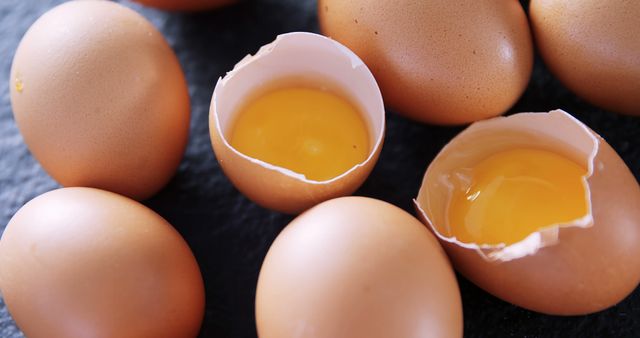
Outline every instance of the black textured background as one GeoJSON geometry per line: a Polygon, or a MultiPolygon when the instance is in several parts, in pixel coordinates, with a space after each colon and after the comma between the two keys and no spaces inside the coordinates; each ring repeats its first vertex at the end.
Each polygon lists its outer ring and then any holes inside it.
{"type": "MultiPolygon", "coordinates": [[[[145,203],[172,223],[189,243],[199,262],[206,285],[206,312],[200,337],[256,337],[253,307],[256,282],[261,262],[270,244],[292,217],[261,209],[239,194],[221,172],[210,146],[208,130],[208,108],[215,81],[245,55],[256,51],[260,46],[273,40],[277,34],[293,31],[318,31],[315,0],[249,0],[221,10],[191,14],[169,13],[144,7],[127,1],[122,2],[140,12],[160,29],[176,52],[186,73],[192,102],[191,136],[184,159],[175,177],[163,191],[145,203]]],[[[635,292],[620,304],[606,311],[587,316],[571,317],[556,317],[537,314],[503,302],[484,292],[459,276],[465,319],[465,337],[640,337],[640,290],[635,292]]],[[[22,205],[39,194],[58,187],[33,158],[24,144],[13,119],[8,89],[11,60],[20,39],[33,21],[61,0],[0,0],[0,229],[4,229],[10,218],[22,205]]],[[[415,197],[426,167],[442,146],[462,129],[416,124],[389,111],[387,135],[381,157],[375,169],[357,194],[378,198],[392,203],[412,213],[411,199],[415,197]]],[[[533,77],[525,94],[510,112],[543,111],[559,108],[569,111],[607,139],[629,166],[638,179],[640,175],[640,118],[620,116],[591,106],[570,93],[551,76],[540,60],[536,60],[533,77]]],[[[15,338],[23,336],[13,322],[0,297],[0,337],[15,338]]]]}

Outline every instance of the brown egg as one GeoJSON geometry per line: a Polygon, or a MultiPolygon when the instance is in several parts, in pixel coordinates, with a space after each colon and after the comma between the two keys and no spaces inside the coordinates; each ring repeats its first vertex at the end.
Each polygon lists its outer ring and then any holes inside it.
{"type": "Polygon", "coordinates": [[[530,5],[530,19],[538,49],[548,67],[568,88],[589,102],[609,110],[632,115],[640,115],[640,37],[640,2],[623,0],[600,1],[596,0],[570,1],[562,0],[531,0],[530,5]]]}
{"type": "Polygon", "coordinates": [[[133,338],[148,337],[184,338],[197,336],[204,313],[204,287],[198,266],[188,246],[175,229],[157,214],[137,202],[116,194],[91,188],[63,188],[42,195],[29,202],[18,211],[8,224],[0,242],[0,289],[11,315],[28,338],[113,338],[133,338]]]}
{"type": "Polygon", "coordinates": [[[197,11],[211,9],[224,6],[235,2],[238,0],[133,0],[145,5],[155,7],[161,9],[173,11],[197,11]]]}
{"type": "Polygon", "coordinates": [[[261,206],[286,213],[299,213],[325,200],[351,194],[364,182],[375,165],[382,147],[385,127],[385,112],[379,88],[370,71],[358,57],[342,45],[321,35],[304,32],[294,32],[278,36],[275,41],[262,47],[255,55],[245,57],[224,77],[218,80],[212,96],[209,119],[211,141],[217,160],[226,175],[243,194],[261,206]],[[360,109],[363,119],[369,127],[368,133],[370,141],[367,157],[338,176],[324,180],[313,180],[301,173],[248,156],[230,145],[229,135],[239,107],[249,101],[267,85],[291,82],[295,84],[302,83],[326,88],[339,93],[360,109]]]}
{"type": "Polygon", "coordinates": [[[174,173],[182,157],[187,142],[189,123],[189,99],[185,79],[176,57],[160,33],[143,16],[112,1],[84,1],[72,1],[53,8],[37,20],[26,33],[17,49],[11,70],[11,100],[16,121],[26,143],[34,156],[51,176],[64,186],[89,186],[112,191],[137,199],[147,198],[162,188],[174,173]]]}
{"type": "Polygon", "coordinates": [[[463,337],[461,301],[456,279],[447,257],[434,236],[416,219],[402,210],[388,203],[364,197],[344,197],[325,202],[307,211],[292,221],[274,241],[261,268],[256,292],[256,315],[258,334],[261,338],[287,338],[291,337],[324,338],[463,337]]]}
{"type": "Polygon", "coordinates": [[[495,1],[491,0],[441,1],[428,0],[376,1],[365,1],[319,0],[318,5],[319,20],[323,33],[346,45],[359,55],[370,68],[379,83],[386,103],[400,113],[417,121],[440,124],[457,124],[466,123],[502,114],[513,105],[523,92],[531,75],[533,60],[533,49],[527,19],[522,7],[517,0],[495,1]]]}
{"type": "Polygon", "coordinates": [[[420,216],[438,237],[458,270],[477,285],[500,298],[525,308],[549,314],[572,315],[592,313],[615,305],[635,289],[640,279],[640,187],[625,163],[605,141],[583,124],[563,111],[558,110],[547,113],[525,113],[475,123],[452,140],[432,162],[426,172],[422,186],[415,202],[420,216]],[[447,223],[446,209],[451,197],[450,179],[454,170],[472,165],[482,159],[501,150],[523,146],[539,148],[562,155],[587,169],[585,180],[588,214],[568,223],[550,225],[532,233],[522,240],[511,245],[462,242],[451,235],[451,228],[460,225],[447,223]]]}

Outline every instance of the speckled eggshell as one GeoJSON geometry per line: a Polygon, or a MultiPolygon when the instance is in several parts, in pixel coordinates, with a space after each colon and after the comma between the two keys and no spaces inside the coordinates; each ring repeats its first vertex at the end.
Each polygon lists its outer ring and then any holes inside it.
{"type": "Polygon", "coordinates": [[[341,42],[358,54],[371,69],[380,86],[386,103],[400,113],[418,121],[439,124],[462,124],[502,114],[513,105],[523,92],[531,76],[533,60],[533,45],[526,16],[520,3],[515,0],[485,0],[439,1],[434,0],[368,1],[319,0],[318,5],[319,21],[324,34],[341,42]]]}
{"type": "Polygon", "coordinates": [[[237,0],[133,0],[145,5],[154,7],[165,10],[176,11],[196,11],[207,10],[216,8],[231,4],[237,2],[237,0]]]}
{"type": "Polygon", "coordinates": [[[28,338],[139,338],[143,337],[166,338],[192,338],[197,336],[204,315],[204,286],[198,265],[187,244],[173,227],[150,209],[128,198],[106,191],[89,188],[64,188],[43,194],[24,205],[10,221],[0,241],[0,289],[11,315],[28,338]]]}
{"type": "Polygon", "coordinates": [[[616,112],[632,115],[640,115],[640,1],[618,0],[599,1],[594,0],[569,1],[565,0],[531,0],[530,5],[530,15],[532,28],[539,51],[550,70],[571,90],[588,102],[616,112]]]}
{"type": "Polygon", "coordinates": [[[284,229],[271,246],[260,271],[256,296],[256,316],[258,336],[262,338],[361,338],[397,338],[462,337],[463,329],[461,301],[456,279],[447,257],[434,236],[416,219],[404,211],[388,203],[364,197],[343,197],[322,203],[299,216],[284,229]]]}
{"type": "Polygon", "coordinates": [[[137,199],[147,198],[162,188],[174,173],[182,157],[187,142],[190,111],[189,98],[185,78],[175,55],[162,36],[146,19],[132,10],[113,2],[89,0],[67,2],[52,9],[39,18],[28,30],[17,49],[12,65],[10,78],[11,98],[15,120],[31,152],[49,174],[63,186],[89,186],[112,191],[137,199]]]}

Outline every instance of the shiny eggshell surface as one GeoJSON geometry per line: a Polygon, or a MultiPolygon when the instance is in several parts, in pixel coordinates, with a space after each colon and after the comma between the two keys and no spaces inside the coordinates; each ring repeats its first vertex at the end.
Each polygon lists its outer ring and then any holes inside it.
{"type": "Polygon", "coordinates": [[[90,188],[64,188],[40,195],[22,207],[10,221],[0,241],[0,289],[11,314],[26,336],[32,338],[133,338],[148,337],[185,338],[197,336],[204,313],[204,286],[197,263],[187,244],[173,227],[158,215],[141,204],[117,194],[90,188]]]}
{"type": "Polygon", "coordinates": [[[416,219],[401,209],[382,201],[361,197],[343,197],[322,203],[300,215],[283,230],[272,245],[261,268],[256,292],[256,314],[258,334],[260,338],[321,338],[462,337],[462,315],[460,295],[455,276],[447,257],[434,236],[416,219]]]}
{"type": "Polygon", "coordinates": [[[480,287],[502,299],[525,308],[544,313],[560,315],[576,315],[592,313],[613,306],[632,292],[640,280],[640,187],[625,163],[605,141],[580,122],[561,110],[548,113],[520,114],[478,122],[453,139],[434,160],[428,169],[416,202],[420,216],[438,236],[456,269],[480,287]],[[520,242],[504,247],[483,246],[479,243],[465,244],[445,235],[442,219],[442,208],[446,187],[441,185],[444,169],[460,163],[477,160],[498,149],[523,145],[553,151],[590,168],[590,175],[586,180],[592,212],[580,221],[542,229],[520,242]]]}
{"type": "Polygon", "coordinates": [[[196,11],[212,9],[216,8],[237,2],[237,0],[133,0],[139,3],[149,6],[155,7],[160,9],[174,11],[196,11]]]}
{"type": "Polygon", "coordinates": [[[174,173],[183,155],[188,135],[190,108],[186,82],[177,58],[160,33],[143,17],[132,10],[113,2],[89,0],[67,2],[52,9],[39,18],[25,34],[14,56],[10,77],[11,99],[15,120],[26,143],[34,156],[54,179],[64,186],[88,186],[112,191],[137,199],[147,198],[162,188],[174,173]]]}
{"type": "Polygon", "coordinates": [[[382,147],[385,127],[385,111],[380,91],[373,76],[365,64],[351,51],[339,43],[321,35],[304,32],[294,32],[277,36],[275,41],[262,47],[256,54],[245,57],[224,77],[219,79],[214,90],[210,107],[209,124],[212,146],[221,168],[237,189],[250,199],[263,207],[287,213],[299,213],[325,200],[351,194],[365,181],[377,161],[382,147]],[[301,79],[336,91],[358,107],[369,127],[370,147],[367,158],[345,172],[329,180],[318,181],[307,179],[303,174],[250,157],[233,148],[227,139],[238,108],[264,87],[288,79],[301,79]]]}
{"type": "Polygon", "coordinates": [[[533,45],[526,16],[520,3],[515,0],[494,1],[490,0],[440,1],[433,0],[367,1],[319,0],[318,5],[319,21],[324,34],[344,44],[358,54],[371,69],[380,86],[386,103],[400,113],[418,121],[439,124],[462,124],[502,114],[513,105],[523,92],[530,78],[533,62],[533,45]]]}
{"type": "Polygon", "coordinates": [[[530,11],[531,24],[537,46],[547,66],[568,88],[587,101],[604,108],[621,113],[640,116],[640,1],[616,0],[601,1],[595,0],[569,1],[565,0],[531,0],[530,11]]]}

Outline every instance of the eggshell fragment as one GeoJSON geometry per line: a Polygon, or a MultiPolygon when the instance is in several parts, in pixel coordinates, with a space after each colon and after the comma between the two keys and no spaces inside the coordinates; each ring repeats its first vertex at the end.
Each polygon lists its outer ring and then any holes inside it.
{"type": "Polygon", "coordinates": [[[256,318],[258,335],[263,338],[292,338],[296,337],[315,338],[346,338],[365,337],[370,338],[409,337],[463,337],[461,301],[455,275],[444,252],[433,235],[416,219],[404,211],[385,202],[363,197],[344,197],[325,202],[307,211],[291,222],[276,239],[269,250],[261,269],[256,292],[256,318]]]}
{"type": "Polygon", "coordinates": [[[640,279],[640,187],[623,161],[604,140],[580,122],[560,109],[549,113],[525,113],[475,123],[451,141],[437,156],[427,170],[415,204],[421,218],[437,236],[458,270],[477,285],[500,298],[525,308],[549,314],[572,315],[592,313],[614,305],[634,290],[640,279]],[[480,243],[463,243],[448,235],[444,219],[450,191],[451,173],[453,169],[470,165],[495,152],[521,146],[528,146],[556,152],[585,166],[588,170],[586,181],[590,213],[568,224],[554,224],[533,233],[524,240],[508,246],[502,245],[491,246],[480,243]]]}
{"type": "Polygon", "coordinates": [[[385,111],[380,92],[374,78],[364,63],[347,48],[328,38],[312,33],[295,32],[278,36],[274,42],[264,46],[253,56],[247,56],[216,84],[211,103],[209,124],[212,144],[217,158],[225,174],[242,193],[261,206],[287,213],[298,213],[318,203],[332,198],[351,194],[364,182],[378,158],[382,146],[385,126],[385,111]],[[360,109],[369,125],[370,142],[371,148],[367,159],[340,175],[327,181],[315,181],[307,179],[304,175],[244,155],[231,146],[226,137],[239,106],[248,100],[258,90],[277,81],[301,78],[334,87],[360,109]]]}
{"type": "Polygon", "coordinates": [[[318,0],[319,23],[324,34],[344,44],[358,54],[371,69],[380,85],[386,103],[403,115],[421,122],[441,124],[461,124],[496,116],[503,113],[512,106],[524,91],[531,75],[533,62],[533,44],[526,16],[520,3],[515,0],[469,0],[459,1],[422,0],[380,1],[356,0],[318,0]]]}
{"type": "Polygon", "coordinates": [[[90,188],[64,188],[43,194],[24,205],[9,222],[0,241],[0,289],[11,315],[28,338],[138,338],[143,337],[166,338],[185,338],[197,336],[204,313],[204,286],[197,263],[187,244],[173,227],[158,215],[141,204],[117,194],[90,188]]]}
{"type": "Polygon", "coordinates": [[[610,110],[631,115],[640,115],[640,1],[616,0],[602,1],[594,0],[569,1],[565,0],[531,0],[530,11],[531,24],[537,46],[547,66],[566,86],[587,101],[610,110]]]}
{"type": "Polygon", "coordinates": [[[11,69],[11,101],[16,122],[25,141],[33,155],[53,178],[64,186],[86,186],[104,189],[138,199],[150,197],[164,186],[175,172],[184,152],[188,137],[190,108],[186,82],[176,56],[162,36],[145,18],[132,10],[111,1],[69,1],[48,11],[31,26],[18,46],[11,69]]]}

